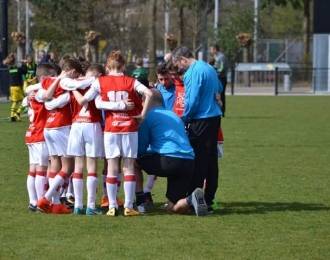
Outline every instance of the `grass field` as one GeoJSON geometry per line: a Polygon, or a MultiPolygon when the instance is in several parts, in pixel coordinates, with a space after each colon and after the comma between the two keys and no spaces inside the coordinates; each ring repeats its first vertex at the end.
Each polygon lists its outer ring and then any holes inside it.
{"type": "MultiPolygon", "coordinates": [[[[28,122],[12,123],[0,120],[0,195],[0,259],[184,259],[330,259],[330,97],[228,97],[228,113],[223,122],[225,137],[225,158],[220,162],[221,168],[220,189],[216,196],[222,207],[213,215],[203,218],[168,215],[158,210],[147,216],[131,218],[109,218],[105,216],[90,217],[69,215],[65,216],[34,214],[27,211],[27,194],[25,186],[27,167],[27,150],[22,139],[28,122]]],[[[165,181],[157,181],[154,192],[157,206],[164,201],[165,181]]],[[[0,118],[7,116],[8,104],[0,104],[0,118]]]]}

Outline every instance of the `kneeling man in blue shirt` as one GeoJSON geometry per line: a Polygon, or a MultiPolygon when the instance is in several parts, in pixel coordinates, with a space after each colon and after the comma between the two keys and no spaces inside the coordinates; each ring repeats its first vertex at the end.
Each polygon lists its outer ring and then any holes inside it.
{"type": "Polygon", "coordinates": [[[154,95],[151,101],[150,109],[147,113],[145,118],[140,126],[139,133],[138,159],[136,163],[148,174],[167,178],[167,189],[166,196],[169,201],[167,209],[172,212],[177,213],[187,213],[192,205],[197,216],[202,216],[207,214],[207,206],[204,199],[204,193],[201,188],[197,188],[189,195],[189,189],[194,170],[194,152],[186,135],[183,122],[174,112],[167,110],[162,106],[163,100],[159,92],[154,91],[154,95]]]}

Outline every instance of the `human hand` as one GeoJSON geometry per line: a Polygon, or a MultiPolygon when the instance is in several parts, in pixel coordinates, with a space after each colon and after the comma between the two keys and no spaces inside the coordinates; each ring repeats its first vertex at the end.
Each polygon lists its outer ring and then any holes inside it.
{"type": "Polygon", "coordinates": [[[134,102],[130,99],[124,101],[126,108],[126,110],[133,110],[135,106],[134,102]]]}

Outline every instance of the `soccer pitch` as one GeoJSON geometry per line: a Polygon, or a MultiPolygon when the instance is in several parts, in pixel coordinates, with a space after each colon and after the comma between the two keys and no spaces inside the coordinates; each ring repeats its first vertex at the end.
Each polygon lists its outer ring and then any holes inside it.
{"type": "MultiPolygon", "coordinates": [[[[26,175],[28,170],[27,149],[24,144],[24,135],[27,124],[27,118],[18,123],[11,123],[1,119],[0,124],[1,141],[0,146],[0,259],[191,259],[330,259],[330,96],[296,97],[229,97],[226,118],[222,120],[225,138],[225,157],[220,161],[221,174],[217,199],[220,203],[220,209],[210,216],[204,217],[168,215],[158,209],[148,215],[133,218],[99,216],[51,215],[29,213],[27,209],[26,175]]],[[[165,184],[164,180],[158,179],[153,193],[157,208],[164,202],[165,184]]],[[[0,104],[0,118],[8,116],[9,104],[0,104]]]]}

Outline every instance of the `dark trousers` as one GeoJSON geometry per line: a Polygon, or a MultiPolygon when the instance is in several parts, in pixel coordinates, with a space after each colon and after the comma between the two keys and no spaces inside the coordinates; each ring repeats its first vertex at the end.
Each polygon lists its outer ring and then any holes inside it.
{"type": "Polygon", "coordinates": [[[217,136],[221,120],[220,116],[210,118],[194,120],[188,125],[188,136],[191,144],[194,150],[195,156],[195,168],[192,180],[190,187],[190,192],[198,187],[202,188],[206,179],[205,200],[208,205],[212,205],[218,186],[218,167],[217,144],[217,136]]]}
{"type": "Polygon", "coordinates": [[[223,103],[222,108],[223,116],[225,116],[226,106],[226,94],[225,96],[226,91],[227,79],[226,77],[219,77],[219,80],[221,81],[223,88],[223,90],[221,94],[222,105],[223,103]]]}
{"type": "Polygon", "coordinates": [[[188,195],[189,190],[194,168],[194,160],[190,159],[177,158],[173,157],[165,156],[158,154],[146,154],[137,159],[138,165],[149,175],[154,175],[167,178],[167,187],[166,196],[171,202],[175,204],[179,200],[184,198],[188,195]]]}

